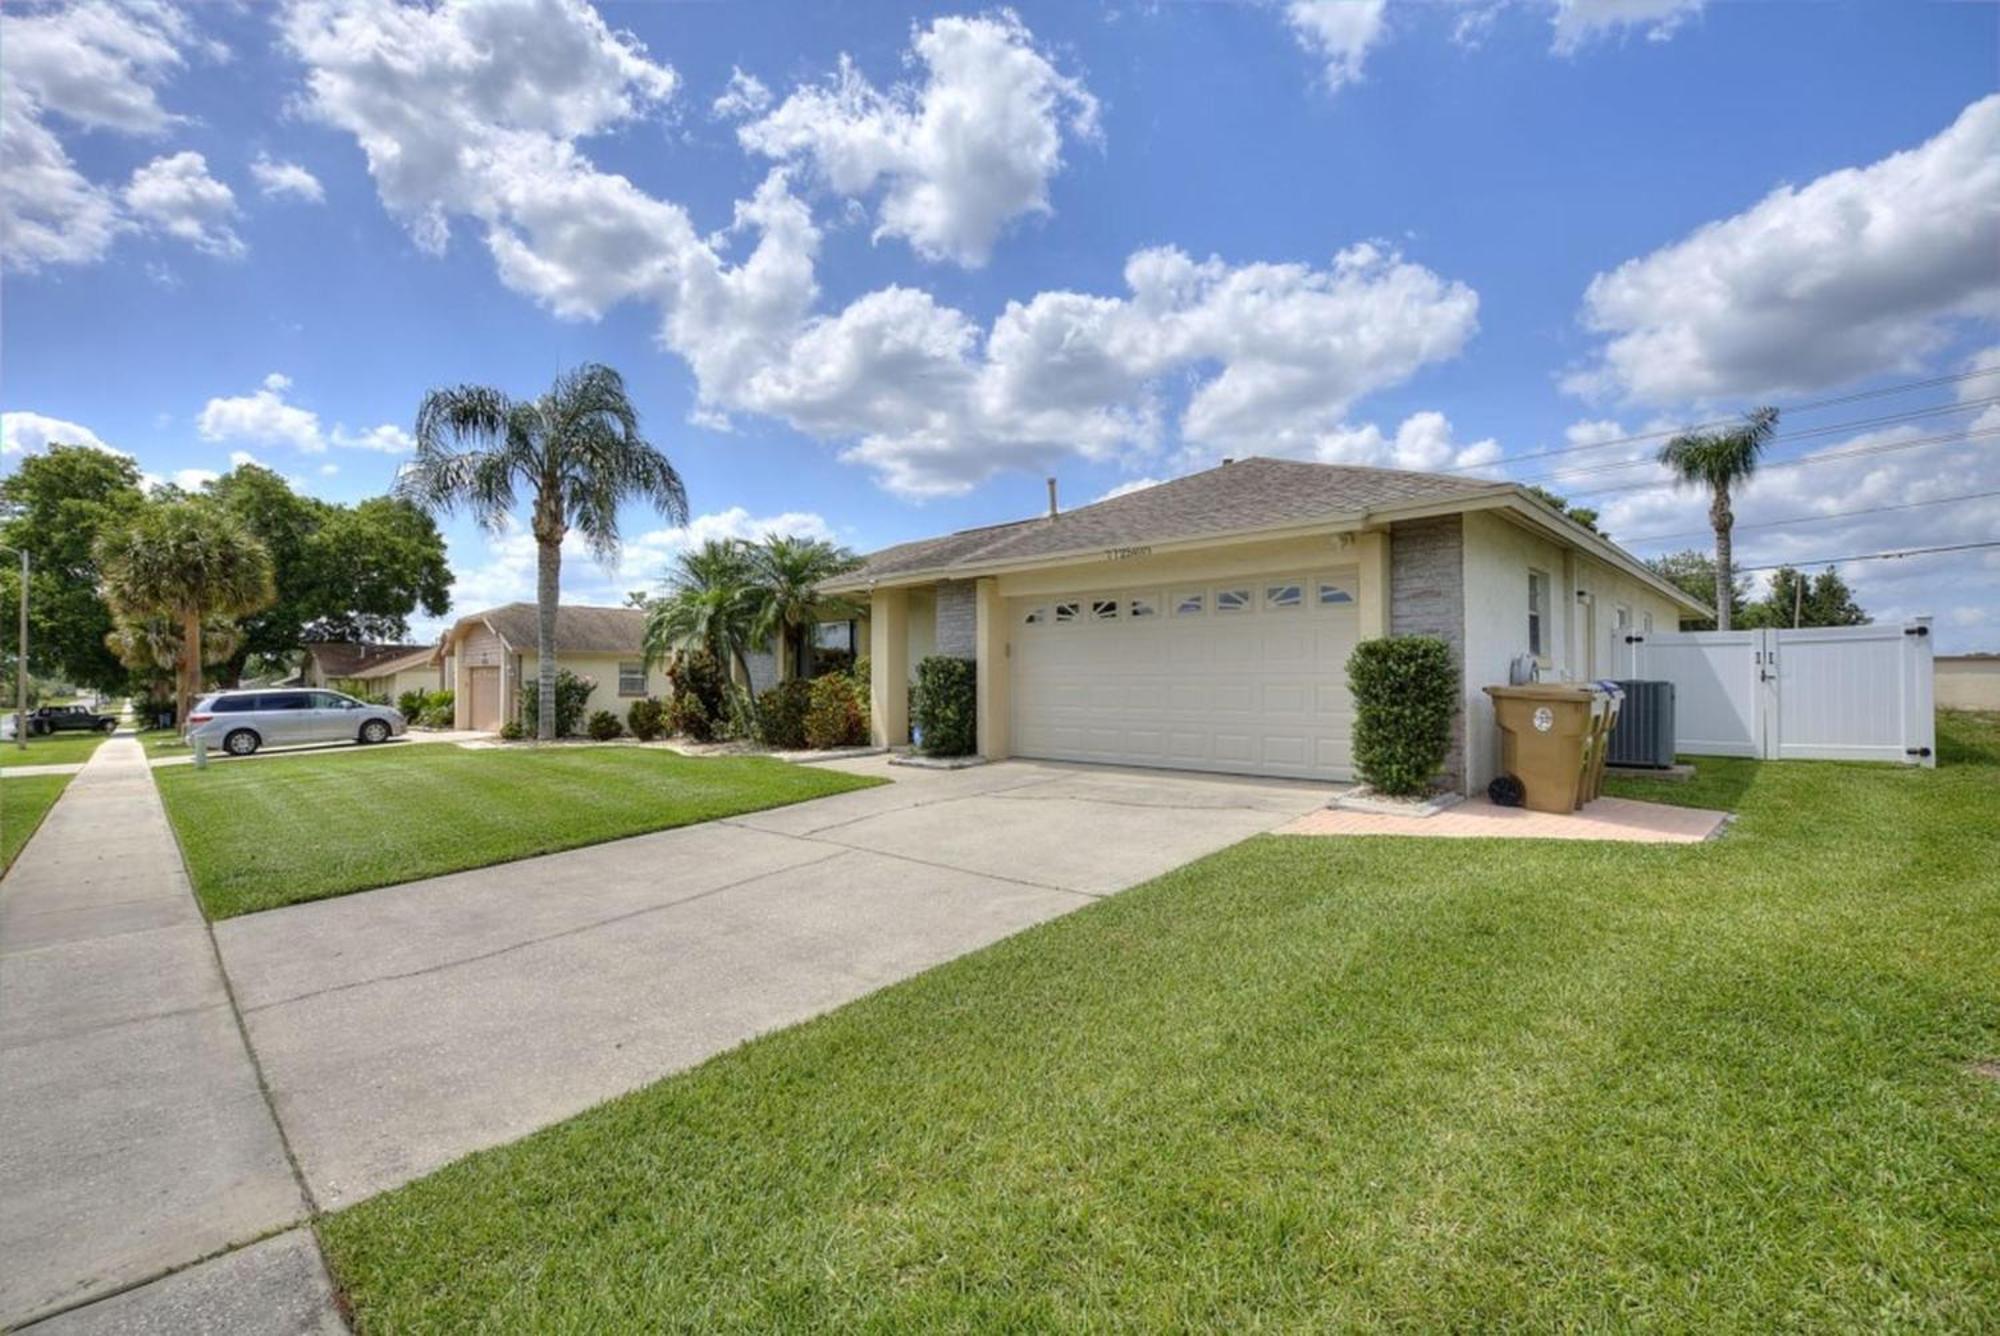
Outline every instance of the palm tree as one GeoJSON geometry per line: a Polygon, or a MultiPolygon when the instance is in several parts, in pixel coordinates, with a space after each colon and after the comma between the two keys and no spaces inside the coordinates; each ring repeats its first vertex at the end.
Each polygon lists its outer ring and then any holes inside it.
{"type": "Polygon", "coordinates": [[[746,687],[750,681],[746,649],[755,641],[758,603],[751,562],[742,544],[734,540],[710,540],[681,554],[668,578],[668,593],[650,606],[643,644],[648,665],[663,661],[676,653],[697,649],[709,651],[721,664],[735,664],[746,687]]]}
{"type": "Polygon", "coordinates": [[[129,523],[102,536],[95,548],[107,601],[118,618],[132,622],[154,617],[169,619],[179,627],[177,718],[183,725],[202,680],[204,623],[216,618],[237,618],[269,605],[276,597],[271,559],[266,547],[229,513],[207,501],[187,500],[144,505],[129,523]]]}
{"type": "Polygon", "coordinates": [[[519,487],[532,492],[531,530],[537,546],[539,738],[554,739],[557,665],[555,630],[560,593],[561,545],[572,529],[581,534],[595,558],[609,562],[620,546],[617,508],[631,498],[649,501],[675,525],[687,522],[687,500],[681,477],[665,456],[640,435],[639,418],[618,372],[601,364],[588,364],[564,374],[538,399],[517,401],[495,388],[468,385],[429,391],[417,412],[416,454],[397,479],[396,494],[433,513],[467,506],[483,528],[498,532],[508,524],[519,487]]]}
{"type": "Polygon", "coordinates": [[[1715,535],[1715,603],[1718,630],[1730,630],[1732,563],[1731,532],[1734,520],[1731,502],[1731,485],[1747,481],[1755,473],[1762,451],[1773,435],[1780,414],[1775,407],[1761,407],[1745,415],[1744,425],[1726,431],[1687,433],[1673,437],[1660,449],[1659,461],[1674,470],[1677,482],[1707,486],[1711,493],[1710,518],[1715,535]]]}
{"type": "Polygon", "coordinates": [[[752,632],[758,643],[777,642],[780,681],[790,676],[807,631],[821,620],[859,616],[859,606],[849,599],[822,593],[818,586],[823,581],[853,569],[858,561],[850,551],[825,540],[772,534],[747,549],[756,614],[752,632]]]}

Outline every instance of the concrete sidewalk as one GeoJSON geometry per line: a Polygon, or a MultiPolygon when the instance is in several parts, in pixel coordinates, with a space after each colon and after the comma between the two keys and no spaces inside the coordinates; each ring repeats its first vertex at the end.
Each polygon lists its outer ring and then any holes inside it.
{"type": "Polygon", "coordinates": [[[269,1109],[138,740],[123,735],[105,743],[70,785],[0,885],[0,1278],[0,1326],[14,1327],[63,1309],[62,1330],[215,1329],[176,1325],[173,1315],[190,1295],[220,1284],[239,1294],[281,1286],[288,1308],[258,1304],[259,1322],[230,1330],[341,1330],[327,1279],[308,1231],[237,1253],[227,1251],[307,1220],[308,1203],[269,1109]]]}

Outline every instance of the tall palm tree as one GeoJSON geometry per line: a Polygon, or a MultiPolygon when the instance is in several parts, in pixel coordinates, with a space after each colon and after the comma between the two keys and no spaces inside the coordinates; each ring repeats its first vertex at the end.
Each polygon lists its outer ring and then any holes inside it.
{"type": "Polygon", "coordinates": [[[819,583],[850,570],[859,562],[852,552],[825,540],[771,534],[747,549],[756,614],[752,632],[758,643],[777,641],[779,680],[790,677],[805,635],[819,620],[859,616],[859,606],[851,599],[821,593],[819,583]]]}
{"type": "Polygon", "coordinates": [[[699,649],[708,651],[722,664],[735,664],[746,687],[750,681],[746,650],[755,641],[758,603],[751,562],[742,544],[734,540],[710,540],[681,554],[668,578],[668,593],[650,606],[643,644],[648,665],[663,661],[678,652],[699,649]]]}
{"type": "Polygon", "coordinates": [[[492,387],[466,385],[429,391],[417,412],[416,453],[397,478],[396,494],[434,513],[466,506],[484,529],[498,532],[508,524],[519,487],[532,494],[531,531],[537,545],[539,738],[554,738],[557,665],[555,630],[560,594],[561,545],[572,529],[581,534],[594,557],[607,562],[620,548],[617,508],[628,499],[649,500],[673,525],[687,522],[687,501],[683,482],[667,457],[641,436],[638,416],[619,373],[607,366],[588,364],[560,375],[548,391],[533,400],[516,400],[492,387]]]}
{"type": "Polygon", "coordinates": [[[1706,486],[1710,492],[1710,519],[1715,535],[1715,601],[1718,630],[1731,629],[1732,531],[1731,487],[1754,476],[1762,452],[1774,433],[1780,412],[1775,407],[1761,407],[1746,414],[1743,425],[1724,431],[1686,433],[1670,439],[1660,450],[1659,461],[1675,471],[1677,482],[1706,486]]]}
{"type": "Polygon", "coordinates": [[[237,618],[269,605],[276,598],[271,557],[264,545],[227,511],[201,499],[143,505],[130,522],[100,537],[96,551],[107,601],[119,619],[167,618],[179,625],[177,718],[183,725],[202,680],[204,623],[214,618],[237,618]]]}

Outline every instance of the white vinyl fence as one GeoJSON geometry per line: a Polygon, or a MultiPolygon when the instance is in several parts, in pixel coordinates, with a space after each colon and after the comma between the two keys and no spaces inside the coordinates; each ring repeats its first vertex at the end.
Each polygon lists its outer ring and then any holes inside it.
{"type": "Polygon", "coordinates": [[[1852,627],[1664,633],[1627,636],[1633,677],[1675,683],[1676,750],[1690,754],[1786,759],[1870,760],[1934,766],[1933,667],[1929,617],[1903,623],[1852,627]]]}

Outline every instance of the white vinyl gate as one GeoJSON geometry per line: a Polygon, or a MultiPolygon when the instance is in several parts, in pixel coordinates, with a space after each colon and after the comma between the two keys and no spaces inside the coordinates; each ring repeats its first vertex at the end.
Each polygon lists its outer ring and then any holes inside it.
{"type": "Polygon", "coordinates": [[[1870,760],[1935,766],[1930,618],[1918,618],[1908,623],[1851,627],[1664,633],[1627,636],[1632,678],[1671,681],[1675,686],[1676,751],[1691,754],[1786,759],[1870,760]]]}

